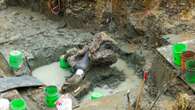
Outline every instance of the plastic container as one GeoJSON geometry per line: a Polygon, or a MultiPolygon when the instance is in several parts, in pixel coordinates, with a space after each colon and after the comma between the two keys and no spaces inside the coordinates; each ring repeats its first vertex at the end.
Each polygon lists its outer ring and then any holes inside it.
{"type": "Polygon", "coordinates": [[[12,69],[16,70],[20,68],[23,63],[23,57],[24,59],[23,54],[23,53],[19,51],[15,50],[13,51],[11,51],[9,55],[9,64],[12,69]]]}
{"type": "Polygon", "coordinates": [[[59,99],[56,104],[57,110],[72,110],[73,107],[72,106],[73,102],[72,101],[71,95],[70,97],[69,94],[65,94],[67,95],[62,95],[59,99]]]}
{"type": "Polygon", "coordinates": [[[185,80],[189,83],[193,83],[194,85],[195,81],[195,59],[189,59],[191,60],[187,60],[186,63],[186,69],[185,80]]]}
{"type": "Polygon", "coordinates": [[[9,110],[9,107],[10,103],[8,99],[0,98],[0,110],[9,110]]]}
{"type": "Polygon", "coordinates": [[[191,51],[187,51],[183,53],[182,52],[182,56],[181,69],[182,73],[185,73],[186,69],[186,61],[190,59],[194,56],[195,56],[195,53],[191,51]]]}
{"type": "Polygon", "coordinates": [[[174,64],[175,64],[179,66],[181,65],[181,54],[187,50],[187,45],[185,44],[181,44],[177,43],[178,44],[174,44],[172,47],[173,55],[173,60],[174,64]]]}
{"type": "Polygon", "coordinates": [[[10,109],[13,110],[27,110],[27,107],[26,102],[22,99],[15,99],[11,101],[10,109]]]}
{"type": "Polygon", "coordinates": [[[59,98],[59,94],[58,90],[56,86],[49,86],[47,87],[46,87],[44,91],[45,95],[45,102],[48,107],[52,108],[56,106],[56,102],[59,98]]]}
{"type": "Polygon", "coordinates": [[[103,94],[99,92],[93,92],[91,95],[91,100],[95,100],[99,99],[103,97],[103,94]]]}
{"type": "Polygon", "coordinates": [[[70,67],[70,66],[67,60],[66,60],[64,55],[63,54],[60,58],[59,64],[61,68],[65,69],[69,69],[70,67]]]}

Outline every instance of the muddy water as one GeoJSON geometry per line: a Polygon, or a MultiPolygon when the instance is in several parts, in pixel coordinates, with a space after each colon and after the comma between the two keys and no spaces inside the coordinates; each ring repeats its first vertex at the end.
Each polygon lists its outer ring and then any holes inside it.
{"type": "MultiPolygon", "coordinates": [[[[87,100],[90,99],[90,94],[94,91],[100,92],[105,96],[112,95],[117,93],[121,91],[125,91],[130,90],[135,91],[138,86],[139,86],[140,80],[135,74],[134,70],[132,68],[128,67],[128,65],[124,60],[120,59],[118,59],[117,64],[116,62],[113,66],[112,64],[112,68],[116,68],[124,73],[126,77],[125,81],[121,82],[116,88],[109,88],[108,85],[105,84],[105,85],[101,87],[97,87],[93,88],[94,89],[87,94],[83,99],[83,100],[87,100]]],[[[40,67],[34,70],[33,72],[33,76],[37,77],[40,80],[45,84],[48,85],[55,85],[59,88],[61,87],[66,77],[70,76],[72,74],[68,71],[64,70],[60,68],[58,62],[54,62],[54,63],[40,67]]]]}
{"type": "Polygon", "coordinates": [[[135,73],[134,69],[127,66],[129,65],[124,61],[125,60],[119,59],[117,63],[112,66],[115,67],[120,71],[124,71],[123,72],[126,76],[126,80],[120,84],[117,88],[117,90],[121,90],[132,89],[138,88],[136,87],[138,86],[140,82],[140,78],[138,78],[138,77],[135,73]]]}
{"type": "Polygon", "coordinates": [[[115,67],[120,71],[122,71],[125,75],[126,76],[126,80],[120,83],[122,84],[119,85],[115,88],[110,88],[106,85],[104,85],[104,86],[100,88],[101,87],[96,87],[86,95],[83,99],[83,101],[89,100],[90,98],[90,96],[94,91],[102,93],[105,96],[107,96],[115,94],[122,91],[127,91],[129,90],[133,92],[134,91],[136,91],[139,85],[141,80],[137,77],[133,69],[133,68],[128,67],[128,64],[122,59],[118,59],[117,64],[116,62],[113,66],[112,64],[112,68],[116,68],[115,67]]]}
{"type": "Polygon", "coordinates": [[[36,69],[32,72],[33,76],[37,77],[40,80],[46,85],[55,85],[59,88],[61,88],[62,84],[63,85],[65,78],[71,75],[71,73],[70,72],[60,68],[58,62],[54,62],[54,63],[40,67],[36,69]]]}

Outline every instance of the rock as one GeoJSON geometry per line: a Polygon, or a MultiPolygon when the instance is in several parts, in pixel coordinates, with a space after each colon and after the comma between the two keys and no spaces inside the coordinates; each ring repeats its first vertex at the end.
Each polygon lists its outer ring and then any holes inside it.
{"type": "Polygon", "coordinates": [[[16,16],[20,14],[21,13],[19,13],[15,11],[15,12],[10,13],[14,16],[16,16]]]}
{"type": "Polygon", "coordinates": [[[109,66],[107,65],[111,65],[115,63],[116,63],[117,59],[116,55],[115,55],[114,51],[108,49],[104,49],[106,50],[103,50],[99,52],[96,53],[93,57],[93,61],[95,64],[93,65],[101,65],[101,64],[105,65],[109,66]]]}
{"type": "Polygon", "coordinates": [[[6,1],[4,0],[0,0],[0,10],[6,9],[7,8],[6,1]]]}
{"type": "Polygon", "coordinates": [[[40,2],[39,1],[41,0],[30,0],[32,1],[31,4],[31,9],[32,11],[36,11],[39,12],[40,10],[40,2]]]}
{"type": "Polygon", "coordinates": [[[140,50],[136,51],[134,51],[136,52],[132,54],[131,58],[131,62],[134,64],[142,67],[145,63],[145,58],[143,52],[140,50]]]}
{"type": "Polygon", "coordinates": [[[21,98],[21,97],[18,91],[16,90],[11,90],[0,94],[0,97],[6,98],[10,100],[14,99],[15,98],[21,98]]]}
{"type": "MultiPolygon", "coordinates": [[[[114,46],[116,43],[112,38],[105,33],[103,32],[96,34],[95,37],[92,42],[91,42],[87,45],[85,45],[82,49],[78,51],[73,55],[69,56],[67,56],[68,61],[72,67],[76,67],[75,66],[82,57],[86,52],[87,50],[89,53],[88,57],[89,56],[91,66],[92,65],[103,65],[108,66],[116,62],[117,61],[117,57],[114,51],[114,46]]],[[[70,55],[70,53],[66,53],[68,54],[70,55]]]]}
{"type": "Polygon", "coordinates": [[[126,23],[127,32],[127,36],[130,38],[134,38],[138,36],[138,34],[135,28],[132,24],[128,23],[127,25],[126,23]]]}
{"type": "Polygon", "coordinates": [[[7,4],[11,6],[15,6],[18,5],[18,0],[7,0],[7,4]]]}

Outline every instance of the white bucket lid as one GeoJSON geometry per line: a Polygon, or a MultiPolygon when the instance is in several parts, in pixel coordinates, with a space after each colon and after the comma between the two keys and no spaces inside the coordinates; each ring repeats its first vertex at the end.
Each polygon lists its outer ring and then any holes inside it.
{"type": "Polygon", "coordinates": [[[9,110],[9,107],[10,103],[8,99],[0,98],[0,110],[9,110]]]}

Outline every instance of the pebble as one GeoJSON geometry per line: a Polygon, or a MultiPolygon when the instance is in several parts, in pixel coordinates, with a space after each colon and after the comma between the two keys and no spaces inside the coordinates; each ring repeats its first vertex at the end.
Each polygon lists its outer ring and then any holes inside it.
{"type": "Polygon", "coordinates": [[[0,10],[6,9],[7,8],[6,1],[4,0],[0,0],[0,10]]]}

